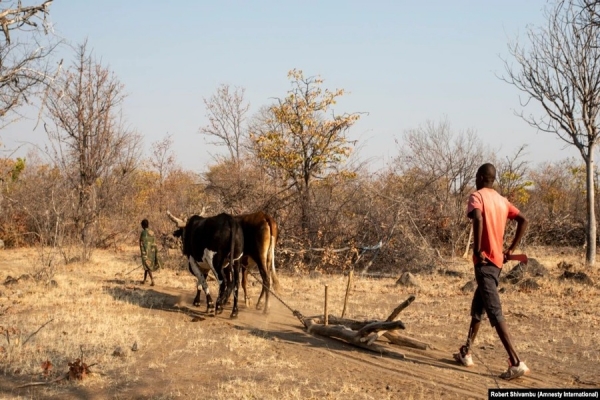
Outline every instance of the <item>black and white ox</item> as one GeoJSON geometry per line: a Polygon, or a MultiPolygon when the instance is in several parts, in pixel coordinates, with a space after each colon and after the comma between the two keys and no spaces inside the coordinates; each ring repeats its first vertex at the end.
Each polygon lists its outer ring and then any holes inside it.
{"type": "Polygon", "coordinates": [[[215,307],[215,314],[222,312],[224,304],[233,289],[234,297],[231,318],[238,317],[239,261],[243,254],[244,236],[239,223],[230,215],[223,213],[216,216],[206,218],[196,215],[190,217],[186,223],[175,217],[167,210],[167,215],[176,224],[178,229],[173,232],[173,236],[182,238],[182,252],[187,257],[189,270],[198,279],[197,292],[193,305],[200,305],[200,289],[204,289],[207,299],[207,313],[213,304],[206,281],[207,269],[211,270],[219,282],[219,292],[215,307]]]}

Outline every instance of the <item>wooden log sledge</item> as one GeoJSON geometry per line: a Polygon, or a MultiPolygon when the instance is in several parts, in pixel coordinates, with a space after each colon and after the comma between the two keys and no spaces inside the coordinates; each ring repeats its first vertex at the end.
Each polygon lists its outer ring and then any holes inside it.
{"type": "MultiPolygon", "coordinates": [[[[350,344],[363,348],[384,354],[398,356],[399,353],[391,352],[385,348],[374,343],[383,336],[392,344],[424,350],[433,347],[426,343],[403,336],[397,333],[396,330],[405,328],[404,324],[397,319],[400,313],[406,308],[415,300],[415,296],[411,295],[404,302],[400,303],[384,321],[378,320],[371,320],[359,321],[346,318],[337,317],[333,315],[323,315],[304,318],[303,322],[309,333],[340,339],[350,344]]],[[[405,357],[400,354],[401,358],[405,357]]]]}
{"type": "Polygon", "coordinates": [[[329,325],[321,324],[311,318],[305,318],[304,323],[309,333],[339,339],[355,346],[395,358],[403,359],[404,355],[388,349],[373,342],[378,338],[377,331],[384,330],[404,329],[404,324],[400,321],[395,321],[391,322],[379,321],[373,324],[369,324],[358,331],[353,330],[342,325],[333,325],[330,321],[329,325]]]}

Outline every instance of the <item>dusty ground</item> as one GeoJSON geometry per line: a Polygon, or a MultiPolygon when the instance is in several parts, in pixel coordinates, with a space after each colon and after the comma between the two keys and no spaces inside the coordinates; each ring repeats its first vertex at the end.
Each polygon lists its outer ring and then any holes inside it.
{"type": "MultiPolygon", "coordinates": [[[[420,288],[397,286],[394,279],[354,278],[346,317],[357,319],[385,319],[394,307],[413,293],[417,300],[400,315],[407,328],[402,334],[431,344],[434,349],[418,350],[392,345],[382,339],[381,344],[399,356],[381,356],[332,339],[309,335],[288,308],[272,297],[270,314],[241,306],[239,319],[230,320],[228,309],[216,318],[204,315],[205,307],[193,308],[194,280],[187,271],[162,270],[156,275],[156,287],[140,286],[141,270],[126,274],[137,265],[135,247],[118,252],[97,251],[91,263],[60,265],[49,275],[39,280],[23,278],[7,284],[7,276],[18,277],[40,271],[40,253],[36,249],[0,251],[0,284],[0,317],[0,398],[57,399],[167,399],[176,398],[253,399],[356,399],[487,398],[487,389],[497,387],[547,388],[600,387],[600,295],[598,271],[585,270],[596,283],[591,286],[559,279],[558,261],[566,260],[578,266],[579,257],[564,255],[548,257],[540,251],[528,251],[550,270],[549,276],[539,279],[540,290],[526,291],[505,283],[502,302],[517,349],[532,371],[532,375],[508,383],[494,378],[507,367],[503,347],[488,324],[482,327],[475,349],[475,368],[467,369],[455,364],[451,355],[465,339],[471,294],[459,290],[471,277],[471,268],[466,261],[447,262],[446,267],[465,274],[462,278],[436,274],[418,276],[420,288]],[[66,380],[46,385],[16,388],[30,382],[46,381],[65,375],[71,363],[82,356],[85,364],[94,364],[82,381],[66,380]],[[53,364],[44,374],[42,362],[53,364]],[[135,342],[139,350],[130,350],[135,342]]],[[[294,276],[282,274],[280,296],[289,306],[302,312],[304,316],[322,314],[324,284],[329,286],[329,313],[340,316],[346,284],[346,276],[294,276]]],[[[256,301],[261,288],[250,277],[252,304],[256,301]]]]}

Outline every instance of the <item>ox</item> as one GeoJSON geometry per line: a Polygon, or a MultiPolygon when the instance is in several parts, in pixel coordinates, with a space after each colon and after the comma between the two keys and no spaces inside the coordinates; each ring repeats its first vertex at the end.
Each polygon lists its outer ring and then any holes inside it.
{"type": "Polygon", "coordinates": [[[262,290],[256,305],[256,309],[260,309],[260,304],[264,295],[265,299],[265,304],[263,312],[267,314],[269,306],[269,293],[272,281],[274,287],[278,288],[278,282],[275,270],[274,255],[274,248],[276,244],[278,233],[277,224],[273,218],[261,211],[253,213],[233,217],[241,226],[244,236],[244,255],[241,260],[242,272],[242,287],[244,291],[244,298],[246,306],[248,307],[247,285],[247,275],[250,262],[254,262],[257,266],[262,279],[262,290]]]}
{"type": "Polygon", "coordinates": [[[182,252],[188,259],[188,265],[191,272],[198,279],[197,292],[193,305],[200,305],[200,289],[204,288],[207,299],[207,312],[211,307],[212,301],[205,278],[205,273],[202,264],[207,265],[216,277],[219,283],[219,292],[215,308],[215,314],[222,312],[225,301],[231,293],[233,286],[234,294],[234,303],[232,308],[231,319],[238,316],[239,264],[239,259],[243,256],[244,236],[239,223],[232,216],[223,213],[213,217],[206,218],[195,215],[189,218],[187,224],[167,211],[169,218],[176,223],[178,229],[172,234],[176,237],[182,237],[182,252]],[[229,271],[233,272],[232,278],[229,271]]]}

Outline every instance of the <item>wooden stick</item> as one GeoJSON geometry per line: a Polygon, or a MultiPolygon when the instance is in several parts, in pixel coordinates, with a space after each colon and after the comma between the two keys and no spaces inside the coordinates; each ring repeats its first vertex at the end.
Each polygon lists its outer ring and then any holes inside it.
{"type": "Polygon", "coordinates": [[[383,336],[387,338],[390,342],[396,345],[415,348],[422,350],[426,350],[433,347],[430,344],[400,335],[395,332],[385,332],[383,336]]]}
{"type": "Polygon", "coordinates": [[[325,285],[324,300],[324,325],[327,326],[328,324],[328,285],[325,285]]]}
{"type": "MultiPolygon", "coordinates": [[[[415,296],[410,294],[409,298],[396,307],[386,320],[386,322],[391,322],[396,320],[399,314],[415,300],[415,296]]],[[[385,330],[377,331],[376,336],[375,336],[370,339],[373,342],[380,338],[380,337],[385,335],[387,333],[385,330]]]]}
{"type": "Polygon", "coordinates": [[[52,319],[43,324],[43,325],[30,335],[27,338],[22,344],[23,347],[31,338],[32,337],[36,334],[43,328],[48,324],[53,321],[53,317],[52,319]]]}
{"type": "MultiPolygon", "coordinates": [[[[336,325],[342,325],[350,329],[355,330],[360,330],[365,326],[370,324],[374,322],[382,322],[379,320],[374,320],[358,321],[350,319],[344,318],[340,318],[333,315],[329,315],[328,320],[331,324],[336,325]]],[[[325,316],[317,316],[311,318],[323,321],[325,316]]]]}
{"type": "Polygon", "coordinates": [[[386,320],[387,321],[394,321],[402,311],[406,308],[415,300],[415,296],[410,294],[409,298],[402,303],[394,309],[392,313],[390,314],[386,320]]]}
{"type": "Polygon", "coordinates": [[[350,270],[348,276],[347,287],[344,300],[343,309],[341,314],[341,318],[344,318],[345,312],[346,312],[347,304],[353,276],[353,270],[350,270]]]}

